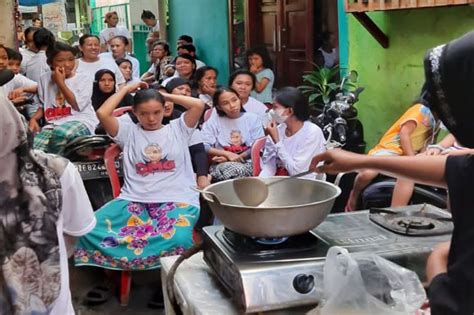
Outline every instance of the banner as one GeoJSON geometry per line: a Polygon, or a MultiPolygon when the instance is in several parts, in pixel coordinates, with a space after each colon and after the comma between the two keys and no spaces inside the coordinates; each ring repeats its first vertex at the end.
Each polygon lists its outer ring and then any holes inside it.
{"type": "Polygon", "coordinates": [[[50,3],[59,2],[63,2],[60,0],[19,0],[19,5],[22,6],[37,6],[46,4],[50,3]]]}

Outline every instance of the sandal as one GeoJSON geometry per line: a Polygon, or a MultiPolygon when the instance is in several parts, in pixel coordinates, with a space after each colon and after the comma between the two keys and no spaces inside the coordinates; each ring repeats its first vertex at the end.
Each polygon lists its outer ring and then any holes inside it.
{"type": "Polygon", "coordinates": [[[107,302],[111,295],[111,289],[104,285],[98,285],[94,287],[86,294],[84,301],[85,305],[93,306],[103,304],[107,302]]]}

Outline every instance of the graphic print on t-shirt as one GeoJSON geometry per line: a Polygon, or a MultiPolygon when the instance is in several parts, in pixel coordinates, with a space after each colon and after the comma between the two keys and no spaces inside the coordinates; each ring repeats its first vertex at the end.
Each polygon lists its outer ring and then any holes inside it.
{"type": "Polygon", "coordinates": [[[70,105],[66,103],[66,101],[65,97],[62,92],[58,90],[56,93],[55,99],[55,103],[51,107],[46,109],[45,112],[45,116],[47,121],[50,121],[66,117],[71,116],[71,107],[70,105]]]}
{"type": "Polygon", "coordinates": [[[176,167],[174,160],[167,160],[165,155],[163,157],[163,152],[161,148],[158,144],[153,143],[148,145],[143,149],[143,154],[145,162],[140,162],[135,165],[137,174],[142,176],[146,176],[152,174],[156,172],[172,172],[176,167]]]}
{"type": "Polygon", "coordinates": [[[239,154],[249,149],[249,146],[245,145],[245,144],[243,140],[242,133],[240,130],[235,130],[235,129],[230,132],[230,144],[229,146],[225,146],[223,147],[225,151],[233,152],[234,153],[239,154]]]}

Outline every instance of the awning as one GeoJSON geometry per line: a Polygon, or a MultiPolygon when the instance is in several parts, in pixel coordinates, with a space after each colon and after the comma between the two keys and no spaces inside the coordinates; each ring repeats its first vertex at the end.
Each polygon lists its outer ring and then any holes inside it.
{"type": "Polygon", "coordinates": [[[19,0],[19,5],[24,6],[35,6],[42,5],[55,2],[63,2],[60,0],[19,0]]]}

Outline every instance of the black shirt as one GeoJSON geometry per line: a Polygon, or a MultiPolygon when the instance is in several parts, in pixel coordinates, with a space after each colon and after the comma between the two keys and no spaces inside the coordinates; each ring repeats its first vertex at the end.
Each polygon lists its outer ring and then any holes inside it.
{"type": "Polygon", "coordinates": [[[451,156],[447,159],[445,171],[445,176],[448,187],[450,202],[450,206],[453,219],[454,227],[448,260],[448,266],[447,273],[438,275],[434,278],[430,287],[429,294],[432,315],[474,314],[474,155],[466,155],[464,156],[451,156]]]}

